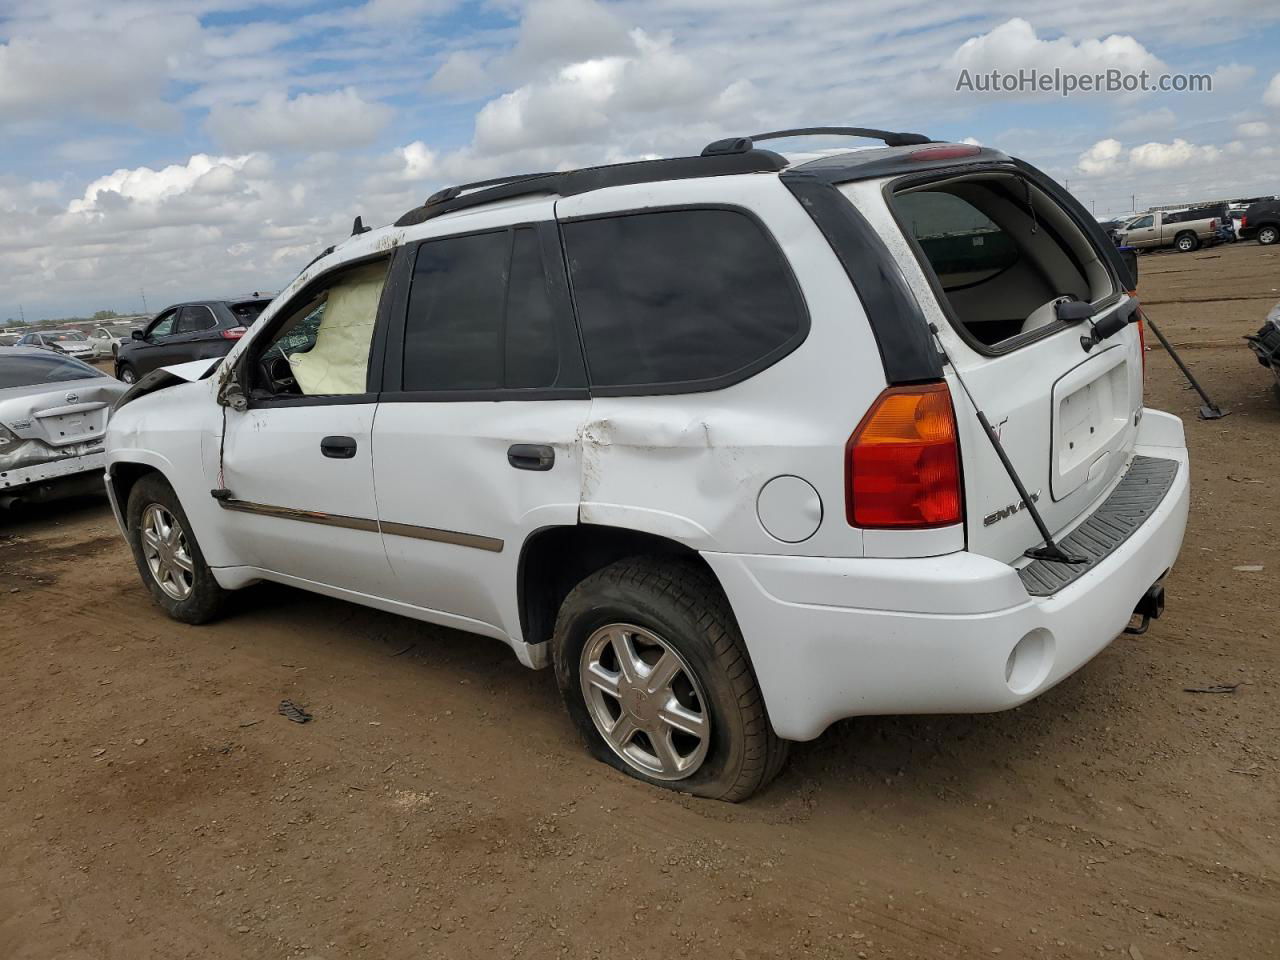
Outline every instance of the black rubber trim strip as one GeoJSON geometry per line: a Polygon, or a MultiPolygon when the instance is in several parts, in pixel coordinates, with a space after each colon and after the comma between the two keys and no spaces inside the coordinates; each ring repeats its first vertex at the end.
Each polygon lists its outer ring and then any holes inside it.
{"type": "Polygon", "coordinates": [[[899,385],[940,379],[943,375],[941,359],[933,343],[926,319],[887,248],[871,226],[834,185],[825,178],[798,171],[787,171],[779,177],[822,232],[845,271],[863,305],[880,353],[888,385],[899,385]]]}
{"type": "Polygon", "coordinates": [[[1172,487],[1179,468],[1177,461],[1139,455],[1135,457],[1128,472],[1100,507],[1083,523],[1059,542],[1066,552],[1088,558],[1087,564],[1067,564],[1038,560],[1020,569],[1018,574],[1030,596],[1049,596],[1068,586],[1108,557],[1134,534],[1154,513],[1172,487]]]}

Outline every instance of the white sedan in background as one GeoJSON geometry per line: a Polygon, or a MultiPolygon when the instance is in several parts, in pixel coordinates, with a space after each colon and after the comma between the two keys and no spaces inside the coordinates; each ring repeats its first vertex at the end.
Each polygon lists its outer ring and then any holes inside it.
{"type": "Polygon", "coordinates": [[[103,436],[113,404],[126,392],[127,386],[83,362],[44,349],[16,346],[0,351],[0,508],[12,507],[22,502],[53,499],[59,496],[101,491],[104,465],[103,436]]]}
{"type": "Polygon", "coordinates": [[[17,346],[28,346],[61,353],[79,360],[91,360],[95,354],[93,345],[85,335],[77,330],[48,330],[37,332],[26,333],[18,342],[17,346]]]}

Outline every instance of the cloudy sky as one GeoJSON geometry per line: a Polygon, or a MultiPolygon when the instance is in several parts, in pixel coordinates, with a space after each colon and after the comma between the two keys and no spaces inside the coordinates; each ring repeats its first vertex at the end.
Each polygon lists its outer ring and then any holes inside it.
{"type": "Polygon", "coordinates": [[[347,234],[356,213],[375,225],[393,219],[443,184],[517,172],[694,151],[720,136],[805,124],[854,124],[924,132],[938,139],[974,138],[1044,166],[1101,215],[1153,203],[1280,192],[1280,4],[1250,0],[951,0],[810,0],[803,4],[757,0],[487,0],[374,0],[328,4],[309,0],[0,0],[0,317],[53,317],[107,308],[129,313],[184,298],[281,288],[320,249],[347,234]],[[1212,93],[997,95],[955,90],[959,74],[1028,67],[1212,74],[1212,93]]]}

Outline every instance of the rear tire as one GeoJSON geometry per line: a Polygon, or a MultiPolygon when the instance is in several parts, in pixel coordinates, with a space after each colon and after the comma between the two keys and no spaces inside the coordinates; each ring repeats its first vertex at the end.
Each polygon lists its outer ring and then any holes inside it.
{"type": "Polygon", "coordinates": [[[774,734],[738,625],[719,585],[702,569],[680,558],[638,557],[619,561],[587,577],[570,592],[559,612],[552,647],[557,681],[569,713],[594,758],[651,785],[733,802],[745,799],[774,779],[785,761],[788,744],[774,734]],[[635,657],[624,668],[620,649],[635,657]],[[659,685],[665,664],[672,679],[659,685]]]}
{"type": "Polygon", "coordinates": [[[1175,247],[1181,252],[1187,253],[1195,251],[1200,245],[1199,239],[1195,234],[1189,233],[1184,233],[1177,236],[1175,240],[1175,247]]]}
{"type": "Polygon", "coordinates": [[[1257,240],[1260,245],[1271,245],[1276,243],[1280,238],[1280,228],[1272,225],[1266,225],[1259,229],[1257,236],[1257,240]]]}
{"type": "Polygon", "coordinates": [[[133,367],[127,364],[119,364],[117,370],[116,375],[118,379],[127,384],[132,385],[136,383],[138,379],[137,374],[133,367]]]}
{"type": "Polygon", "coordinates": [[[153,473],[142,478],[131,488],[125,516],[129,543],[141,577],[157,603],[171,618],[189,624],[201,624],[214,620],[223,610],[228,593],[217,584],[192,532],[189,521],[175,492],[161,476],[153,473]]]}

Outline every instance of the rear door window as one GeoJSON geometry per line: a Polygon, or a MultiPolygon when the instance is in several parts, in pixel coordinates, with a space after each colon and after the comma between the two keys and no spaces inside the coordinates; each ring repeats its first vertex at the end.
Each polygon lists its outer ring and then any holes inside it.
{"type": "Polygon", "coordinates": [[[189,305],[181,309],[174,332],[180,334],[200,332],[215,327],[217,322],[213,314],[208,307],[203,306],[189,305]]]}
{"type": "Polygon", "coordinates": [[[808,331],[807,314],[796,283],[780,249],[761,225],[745,212],[726,209],[681,209],[602,216],[566,222],[561,226],[592,388],[602,393],[673,392],[718,388],[756,373],[796,347],[808,331]]]}
{"type": "Polygon", "coordinates": [[[527,227],[422,242],[416,254],[407,307],[401,389],[412,392],[473,392],[581,386],[580,358],[575,365],[561,363],[564,357],[577,354],[576,338],[571,343],[572,323],[566,300],[553,297],[537,228],[527,227]]]}

